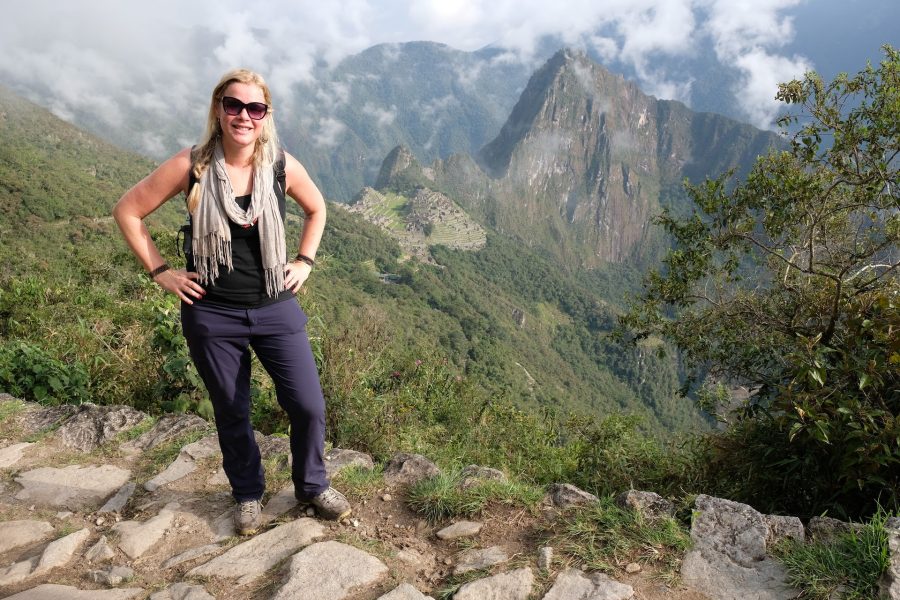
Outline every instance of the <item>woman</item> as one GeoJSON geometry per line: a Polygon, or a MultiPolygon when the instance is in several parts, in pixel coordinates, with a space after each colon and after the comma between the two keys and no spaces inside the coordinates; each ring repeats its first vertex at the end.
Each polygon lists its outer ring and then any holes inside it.
{"type": "Polygon", "coordinates": [[[258,74],[243,69],[227,73],[213,90],[204,141],[192,149],[181,150],[131,189],[118,202],[112,212],[129,246],[156,283],[182,300],[182,327],[193,361],[206,386],[212,403],[225,470],[236,502],[235,525],[239,533],[246,536],[258,530],[265,482],[260,456],[250,422],[250,347],[273,379],[279,404],[288,412],[291,426],[292,475],[297,499],[314,505],[323,518],[342,519],[351,513],[347,499],[329,485],[324,466],[324,400],[306,332],[306,318],[294,297],[309,275],[325,225],[326,211],[323,197],[299,161],[280,151],[272,114],[269,88],[258,74]],[[180,192],[187,194],[191,225],[191,245],[187,270],[171,269],[159,254],[142,219],[180,192]],[[287,260],[284,235],[284,194],[293,197],[307,216],[295,259],[287,260]]]}

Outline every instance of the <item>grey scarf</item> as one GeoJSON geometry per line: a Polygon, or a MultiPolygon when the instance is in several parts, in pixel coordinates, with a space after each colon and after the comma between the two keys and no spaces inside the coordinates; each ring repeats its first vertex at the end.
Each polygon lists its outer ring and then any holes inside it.
{"type": "Polygon", "coordinates": [[[258,221],[262,262],[264,270],[267,295],[272,298],[284,290],[284,267],[286,259],[284,224],[279,213],[277,197],[273,189],[274,177],[273,168],[265,166],[254,169],[251,202],[245,212],[235,201],[235,195],[225,168],[224,152],[220,140],[217,144],[209,166],[200,178],[200,199],[192,218],[192,246],[196,270],[202,285],[212,284],[219,275],[219,265],[225,265],[229,272],[233,269],[229,220],[241,226],[251,226],[258,221]]]}

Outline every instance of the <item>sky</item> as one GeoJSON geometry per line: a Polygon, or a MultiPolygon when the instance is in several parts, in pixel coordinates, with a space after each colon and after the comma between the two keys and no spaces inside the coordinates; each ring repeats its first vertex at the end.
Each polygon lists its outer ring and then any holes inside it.
{"type": "MultiPolygon", "coordinates": [[[[162,118],[175,102],[205,102],[208,92],[224,71],[239,65],[263,72],[276,94],[290,95],[294,83],[311,81],[317,65],[335,65],[343,58],[379,43],[429,40],[470,52],[491,44],[508,50],[503,59],[536,64],[541,41],[551,36],[568,46],[586,48],[605,60],[628,66],[645,92],[690,103],[690,91],[697,74],[687,76],[666,66],[710,51],[715,61],[736,73],[734,94],[747,121],[769,129],[779,109],[774,98],[777,83],[798,77],[811,68],[828,70],[841,60],[859,55],[877,60],[880,43],[899,45],[900,0],[498,0],[346,0],[325,3],[308,0],[276,0],[251,3],[228,0],[155,0],[151,2],[30,0],[5,13],[0,23],[0,81],[27,95],[65,119],[84,111],[116,128],[137,109],[162,118]]],[[[858,70],[860,60],[842,69],[858,70]]]]}

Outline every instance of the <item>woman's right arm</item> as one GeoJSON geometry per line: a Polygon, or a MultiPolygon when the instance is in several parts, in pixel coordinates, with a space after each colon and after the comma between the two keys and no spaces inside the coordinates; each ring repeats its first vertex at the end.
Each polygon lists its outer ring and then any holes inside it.
{"type": "MultiPolygon", "coordinates": [[[[166,161],[122,196],[115,206],[112,213],[128,245],[147,271],[152,271],[165,264],[164,260],[155,245],[144,223],[143,219],[177,194],[186,190],[188,184],[191,165],[190,158],[190,149],[185,149],[166,161]]],[[[154,277],[154,281],[166,290],[175,294],[184,302],[192,304],[191,298],[201,298],[205,292],[197,281],[197,274],[179,270],[166,270],[154,277]]]]}

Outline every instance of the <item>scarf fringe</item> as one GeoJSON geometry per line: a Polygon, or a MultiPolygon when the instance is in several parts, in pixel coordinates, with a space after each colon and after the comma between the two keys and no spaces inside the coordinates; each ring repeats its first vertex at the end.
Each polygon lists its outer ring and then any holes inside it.
{"type": "Polygon", "coordinates": [[[241,210],[234,200],[235,196],[225,168],[223,148],[220,141],[214,151],[213,158],[200,180],[200,199],[192,217],[193,225],[192,241],[195,264],[201,284],[206,285],[212,284],[218,278],[220,265],[224,265],[229,272],[233,270],[231,238],[229,220],[240,225],[257,224],[260,236],[260,249],[267,296],[274,297],[284,290],[284,271],[286,256],[284,223],[279,212],[277,198],[274,191],[274,174],[271,166],[254,169],[251,202],[246,211],[241,210]]]}

